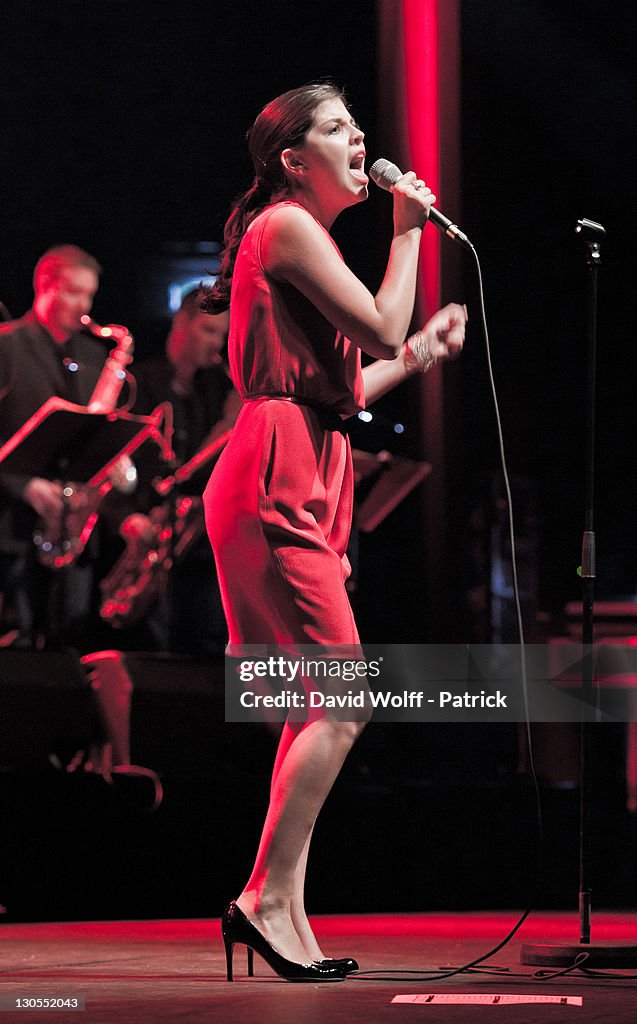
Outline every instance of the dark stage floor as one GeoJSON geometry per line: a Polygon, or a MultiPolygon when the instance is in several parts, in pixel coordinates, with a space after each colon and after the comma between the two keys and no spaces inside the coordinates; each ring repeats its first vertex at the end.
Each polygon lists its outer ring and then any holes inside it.
{"type": "MultiPolygon", "coordinates": [[[[533,969],[518,964],[521,942],[576,942],[578,922],[575,915],[537,913],[527,920],[512,942],[494,958],[494,963],[524,977],[503,977],[481,972],[436,982],[412,977],[389,979],[396,968],[429,969],[464,963],[493,947],[510,929],[515,920],[514,912],[450,914],[327,916],[314,919],[327,954],[355,954],[364,969],[382,971],[381,978],[353,977],[339,984],[295,985],[280,980],[255,956],[256,978],[247,979],[243,947],[235,950],[235,983],[227,983],[219,921],[170,921],[51,924],[8,924],[1,927],[0,1005],[5,1008],[12,997],[85,997],[85,1011],[35,1009],[3,1012],[0,1020],[83,1022],[87,1024],[146,1024],[211,1022],[281,1024],[346,1022],[463,1022],[467,1021],[534,1022],[633,1022],[637,1016],[637,971],[592,978],[579,973],[550,980],[533,979],[533,969]],[[427,1003],[391,1002],[396,996],[434,995],[427,1003]],[[556,1001],[556,997],[581,997],[581,1005],[556,1001]],[[510,1003],[523,996],[533,997],[534,1003],[510,1003]],[[453,996],[462,1002],[441,1001],[441,995],[453,996]],[[502,997],[494,1004],[491,995],[502,997]]],[[[637,913],[596,913],[592,940],[636,941],[637,913]]]]}

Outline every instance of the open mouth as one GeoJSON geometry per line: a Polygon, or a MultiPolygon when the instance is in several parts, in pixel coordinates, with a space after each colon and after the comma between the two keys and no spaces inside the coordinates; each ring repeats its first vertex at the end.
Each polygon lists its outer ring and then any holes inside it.
{"type": "Polygon", "coordinates": [[[354,178],[364,184],[368,184],[368,178],[364,170],[365,152],[361,152],[351,160],[349,167],[350,172],[354,178]]]}

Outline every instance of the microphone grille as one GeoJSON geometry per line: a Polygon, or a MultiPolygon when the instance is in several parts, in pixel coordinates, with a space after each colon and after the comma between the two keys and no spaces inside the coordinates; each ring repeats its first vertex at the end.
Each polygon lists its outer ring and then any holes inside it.
{"type": "Polygon", "coordinates": [[[369,173],[372,179],[378,186],[390,191],[394,184],[402,177],[402,173],[397,165],[384,158],[378,158],[370,168],[369,173]]]}

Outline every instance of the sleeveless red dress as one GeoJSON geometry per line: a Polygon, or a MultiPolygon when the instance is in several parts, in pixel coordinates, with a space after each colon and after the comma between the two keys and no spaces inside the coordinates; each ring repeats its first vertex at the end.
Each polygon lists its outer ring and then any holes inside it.
{"type": "Polygon", "coordinates": [[[250,225],[239,247],[233,276],[229,354],[232,379],[244,402],[229,442],[215,468],[204,496],[207,528],[217,565],[222,599],[229,630],[228,653],[240,655],[241,644],[358,644],[358,634],[344,583],[351,572],[346,553],[353,508],[353,476],[349,441],[339,429],[343,416],[354,414],[365,405],[359,350],[345,338],[294,287],[275,281],[262,266],[261,249],[263,230],[276,205],[266,208],[250,225]]]}

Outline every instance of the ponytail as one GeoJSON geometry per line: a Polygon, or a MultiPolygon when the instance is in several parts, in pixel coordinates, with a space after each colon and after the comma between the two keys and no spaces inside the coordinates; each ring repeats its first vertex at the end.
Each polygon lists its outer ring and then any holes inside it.
{"type": "Polygon", "coordinates": [[[257,175],[251,187],[237,199],[225,225],[224,234],[224,248],[221,255],[221,262],[217,278],[213,286],[204,286],[201,304],[202,311],[213,314],[225,311],[229,306],[233,271],[240,243],[249,225],[262,210],[271,203],[273,196],[273,188],[265,178],[257,175]]]}

